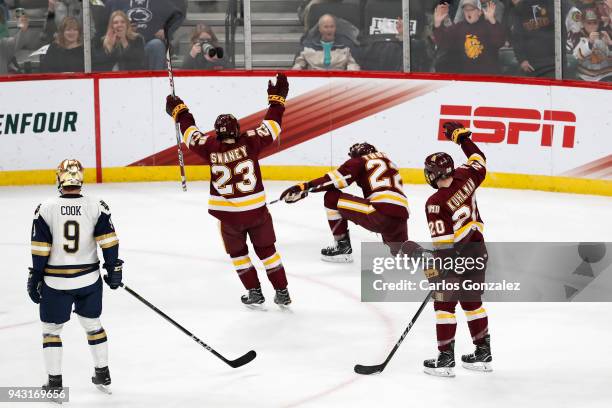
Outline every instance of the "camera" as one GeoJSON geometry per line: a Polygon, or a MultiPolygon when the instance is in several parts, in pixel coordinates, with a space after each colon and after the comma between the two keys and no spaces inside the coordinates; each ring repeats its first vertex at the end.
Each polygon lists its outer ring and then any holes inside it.
{"type": "Polygon", "coordinates": [[[204,55],[205,54],[212,58],[216,56],[216,57],[220,59],[223,58],[224,52],[223,48],[219,47],[215,47],[209,40],[203,40],[199,42],[199,43],[202,49],[202,54],[204,55]]]}

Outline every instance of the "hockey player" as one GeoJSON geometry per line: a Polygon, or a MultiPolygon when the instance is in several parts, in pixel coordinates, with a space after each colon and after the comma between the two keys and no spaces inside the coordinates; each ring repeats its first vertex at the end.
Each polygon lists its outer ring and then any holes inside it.
{"type": "Polygon", "coordinates": [[[294,203],[307,196],[309,189],[316,191],[325,191],[324,204],[329,225],[335,240],[335,244],[321,250],[322,260],[330,262],[352,262],[352,250],[348,228],[349,220],[373,232],[380,233],[384,243],[388,245],[393,255],[397,254],[403,242],[408,239],[407,220],[409,215],[407,199],[403,191],[403,183],[397,168],[384,152],[380,152],[372,145],[366,142],[353,144],[349,150],[350,159],[336,169],[319,178],[296,185],[284,191],[280,197],[288,203],[294,203]],[[362,189],[364,198],[343,193],[339,190],[354,182],[362,189]]]}
{"type": "MultiPolygon", "coordinates": [[[[445,134],[448,139],[460,145],[468,159],[467,163],[455,169],[451,156],[445,153],[433,153],[425,159],[425,179],[436,191],[426,202],[426,215],[434,247],[435,256],[455,259],[459,257],[476,259],[481,258],[481,264],[460,273],[449,269],[444,279],[457,282],[467,279],[477,282],[484,282],[487,254],[483,236],[484,225],[480,216],[475,196],[476,190],[486,177],[485,156],[470,138],[471,132],[460,123],[448,122],[444,124],[445,134]]],[[[456,329],[455,308],[458,301],[465,312],[472,339],[476,348],[474,353],[461,356],[464,368],[482,371],[491,371],[492,358],[488,330],[488,318],[480,297],[483,292],[436,292],[434,304],[436,315],[436,330],[439,354],[437,358],[424,361],[425,373],[441,376],[454,376],[454,340],[456,329]]],[[[443,276],[427,276],[433,281],[439,281],[443,276]]]]}
{"type": "Polygon", "coordinates": [[[272,219],[266,207],[266,200],[258,158],[261,150],[275,141],[280,135],[285,102],[289,87],[286,75],[278,73],[275,84],[268,83],[268,101],[270,105],[262,123],[259,127],[241,133],[238,120],[232,114],[222,114],[217,117],[214,126],[216,137],[202,133],[196,126],[194,118],[183,101],[179,97],[167,96],[166,111],[180,126],[184,143],[194,152],[209,162],[211,176],[209,206],[209,213],[219,220],[221,233],[226,251],[230,256],[237,273],[248,293],[241,298],[243,303],[250,306],[259,305],[265,301],[257,274],[248,253],[247,233],[257,255],[263,263],[268,277],[276,292],[274,302],[279,305],[285,306],[291,304],[285,271],[280,257],[274,245],[276,240],[272,219]]]}
{"type": "Polygon", "coordinates": [[[104,201],[81,195],[83,180],[83,168],[79,160],[62,160],[57,168],[56,177],[60,196],[45,201],[36,208],[32,227],[31,244],[33,267],[29,269],[27,291],[33,302],[40,305],[40,315],[43,331],[43,353],[48,378],[47,389],[58,389],[62,387],[62,343],[60,335],[63,326],[70,318],[72,307],[86,333],[94,363],[94,374],[91,381],[102,391],[110,392],[107,387],[111,382],[108,366],[107,335],[100,322],[102,307],[102,285],[96,243],[102,248],[107,274],[104,279],[111,289],[119,287],[122,280],[122,260],[118,258],[119,243],[111,218],[110,209],[104,201]]]}

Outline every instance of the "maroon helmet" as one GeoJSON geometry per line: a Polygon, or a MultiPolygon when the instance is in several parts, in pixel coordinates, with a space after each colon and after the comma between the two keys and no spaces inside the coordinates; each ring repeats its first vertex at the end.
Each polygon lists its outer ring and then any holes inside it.
{"type": "Polygon", "coordinates": [[[228,139],[237,139],[240,135],[240,128],[238,120],[234,116],[230,114],[220,114],[217,118],[214,125],[214,128],[217,135],[217,139],[221,140],[228,139]]]}
{"type": "Polygon", "coordinates": [[[361,156],[377,152],[377,149],[372,145],[366,142],[361,142],[363,143],[356,143],[354,144],[350,147],[348,155],[352,158],[361,157],[361,156]]]}
{"type": "Polygon", "coordinates": [[[429,155],[425,160],[425,165],[424,172],[425,178],[429,185],[438,190],[437,182],[438,180],[452,176],[454,172],[454,165],[452,157],[448,154],[443,152],[440,152],[429,155]]]}

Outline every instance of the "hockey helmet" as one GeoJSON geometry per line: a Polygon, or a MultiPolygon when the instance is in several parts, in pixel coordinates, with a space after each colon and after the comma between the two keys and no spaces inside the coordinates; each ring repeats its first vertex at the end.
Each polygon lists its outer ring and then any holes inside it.
{"type": "Polygon", "coordinates": [[[454,163],[452,157],[448,154],[443,152],[440,152],[429,155],[425,160],[424,172],[425,178],[429,185],[436,189],[438,189],[437,181],[444,178],[450,177],[454,172],[454,163]]]}
{"type": "Polygon", "coordinates": [[[354,144],[350,147],[348,155],[352,158],[361,157],[361,156],[377,152],[377,149],[372,145],[366,142],[361,142],[363,143],[356,143],[354,144]]]}
{"type": "Polygon", "coordinates": [[[240,126],[238,120],[231,114],[222,114],[217,117],[215,122],[214,127],[218,140],[231,139],[237,139],[240,135],[240,126]]]}
{"type": "Polygon", "coordinates": [[[81,187],[83,184],[84,176],[83,175],[84,169],[80,161],[75,159],[64,159],[58,166],[56,170],[56,177],[58,189],[69,186],[81,187]]]}

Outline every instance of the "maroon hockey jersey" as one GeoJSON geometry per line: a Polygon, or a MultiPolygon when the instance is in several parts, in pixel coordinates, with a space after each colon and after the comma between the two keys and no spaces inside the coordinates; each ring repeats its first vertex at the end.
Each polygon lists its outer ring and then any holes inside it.
{"type": "Polygon", "coordinates": [[[332,181],[334,187],[342,189],[354,182],[362,189],[364,198],[370,201],[373,207],[379,212],[388,216],[400,218],[408,218],[408,202],[403,190],[403,183],[397,167],[383,152],[377,152],[350,159],[336,169],[331,171],[321,178],[311,181],[313,186],[332,181]]]}
{"type": "Polygon", "coordinates": [[[180,118],[180,126],[183,137],[183,141],[189,149],[209,161],[211,175],[209,205],[209,213],[224,223],[235,224],[241,224],[255,217],[263,216],[266,210],[266,200],[258,158],[261,150],[275,141],[280,134],[282,118],[284,107],[280,105],[271,105],[260,126],[246,131],[233,143],[222,142],[214,136],[206,135],[199,131],[191,114],[183,114],[180,118]]]}
{"type": "Polygon", "coordinates": [[[462,147],[468,158],[467,163],[457,168],[453,174],[453,180],[449,188],[441,188],[426,201],[426,214],[430,232],[434,246],[438,249],[452,247],[455,243],[467,240],[474,242],[483,241],[484,224],[480,216],[475,195],[476,190],[486,177],[485,156],[470,139],[462,143],[462,147]],[[469,235],[471,230],[475,230],[473,234],[469,235]]]}

